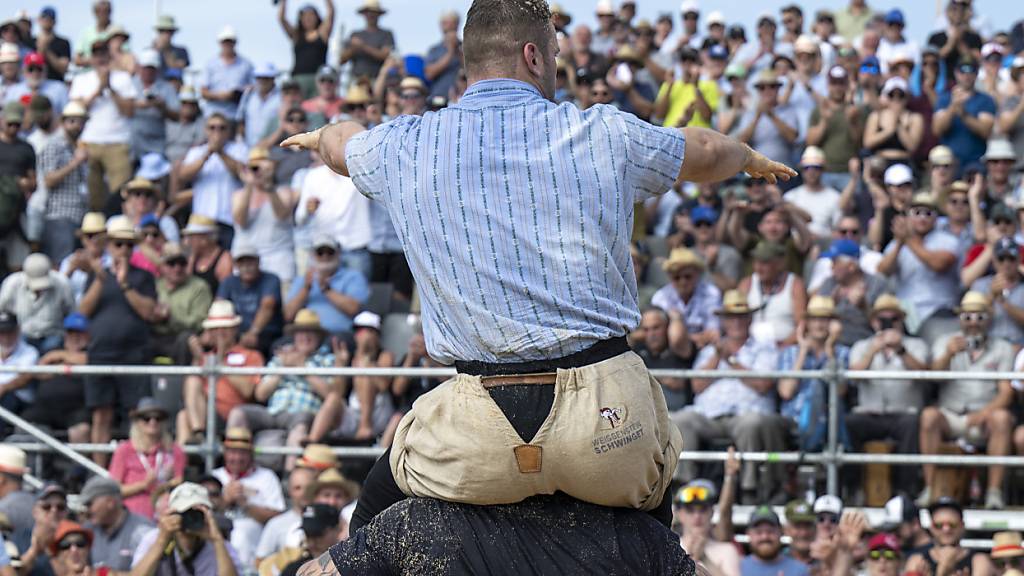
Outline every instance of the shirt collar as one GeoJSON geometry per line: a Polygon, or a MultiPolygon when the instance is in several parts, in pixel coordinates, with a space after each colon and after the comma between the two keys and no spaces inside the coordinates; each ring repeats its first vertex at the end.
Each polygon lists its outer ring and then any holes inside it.
{"type": "Polygon", "coordinates": [[[544,99],[542,93],[534,86],[519,80],[504,78],[496,78],[477,81],[470,86],[459,101],[458,106],[477,107],[495,103],[506,104],[519,103],[533,100],[537,98],[544,99]]]}

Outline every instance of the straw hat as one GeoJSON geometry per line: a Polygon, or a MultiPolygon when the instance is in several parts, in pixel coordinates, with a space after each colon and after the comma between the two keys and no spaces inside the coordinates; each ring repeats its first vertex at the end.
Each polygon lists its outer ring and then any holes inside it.
{"type": "Polygon", "coordinates": [[[338,488],[346,492],[353,500],[358,498],[360,490],[359,484],[347,478],[336,469],[332,467],[327,469],[320,474],[315,481],[308,486],[306,494],[308,500],[313,501],[317,493],[321,490],[329,487],[338,488]]]}
{"type": "Polygon", "coordinates": [[[643,60],[634,48],[625,43],[615,52],[614,61],[631,62],[639,64],[643,62],[643,60]]]}
{"type": "Polygon", "coordinates": [[[252,148],[249,152],[248,157],[248,162],[251,166],[255,162],[257,162],[271,158],[270,157],[269,152],[266,147],[257,146],[252,148]]]}
{"type": "Polygon", "coordinates": [[[151,180],[139,177],[135,177],[123,185],[121,193],[122,197],[125,197],[130,190],[146,190],[154,193],[156,190],[155,186],[151,180]]]}
{"type": "Polygon", "coordinates": [[[64,107],[62,111],[62,117],[66,118],[75,117],[88,117],[88,111],[80,101],[76,100],[70,100],[64,107]]]}
{"type": "Polygon", "coordinates": [[[310,330],[323,333],[325,331],[320,322],[318,314],[314,311],[305,307],[297,313],[293,322],[286,327],[286,333],[293,334],[297,331],[304,330],[310,330]]]}
{"type": "Polygon", "coordinates": [[[882,294],[876,298],[871,311],[871,315],[874,316],[882,312],[888,311],[897,312],[902,316],[905,315],[899,300],[895,295],[889,294],[882,294]]]}
{"type": "Polygon", "coordinates": [[[186,226],[180,233],[185,236],[196,234],[209,234],[217,232],[218,229],[216,221],[208,217],[194,213],[189,218],[186,226]]]}
{"type": "Polygon", "coordinates": [[[407,76],[401,80],[399,87],[400,91],[409,90],[416,90],[426,95],[427,91],[426,86],[421,79],[415,76],[407,76]]]}
{"type": "Polygon", "coordinates": [[[680,247],[672,250],[668,259],[662,265],[663,271],[670,272],[682,269],[688,267],[693,267],[703,270],[705,267],[703,260],[693,251],[689,249],[680,247]]]}
{"type": "Polygon", "coordinates": [[[79,229],[76,234],[80,236],[84,234],[91,234],[104,233],[106,230],[106,218],[104,214],[100,212],[87,212],[84,216],[79,229]]]}
{"type": "Polygon", "coordinates": [[[724,293],[722,307],[714,313],[717,315],[746,315],[751,314],[753,310],[748,303],[747,296],[738,290],[730,290],[724,293]]]}
{"type": "Polygon", "coordinates": [[[373,12],[379,14],[384,14],[388,11],[381,7],[379,0],[365,0],[363,4],[357,11],[360,14],[368,12],[373,12]]]}
{"type": "Polygon", "coordinates": [[[957,312],[988,312],[991,308],[991,302],[988,296],[981,292],[975,291],[968,291],[963,297],[957,312]]]}
{"type": "Polygon", "coordinates": [[[116,215],[107,220],[106,227],[106,232],[109,239],[116,240],[126,240],[134,242],[136,238],[135,228],[129,219],[123,215],[116,215]]]}
{"type": "Polygon", "coordinates": [[[337,456],[334,454],[329,446],[322,444],[308,444],[304,450],[302,455],[296,462],[296,466],[302,468],[307,468],[319,471],[324,471],[328,469],[336,468],[338,464],[337,456]]]}
{"type": "Polygon", "coordinates": [[[20,476],[26,472],[26,455],[24,451],[19,448],[3,444],[0,444],[0,472],[20,476]]]}
{"type": "Polygon", "coordinates": [[[950,165],[954,163],[954,156],[952,150],[948,147],[944,145],[938,145],[931,149],[928,156],[928,161],[932,166],[939,165],[950,165]]]}
{"type": "Polygon", "coordinates": [[[836,318],[836,311],[834,299],[830,296],[820,295],[816,295],[811,297],[806,310],[807,316],[811,318],[836,318]]]}
{"type": "Polygon", "coordinates": [[[1024,556],[1024,545],[1022,545],[1022,536],[1020,532],[1014,531],[1004,531],[993,534],[993,546],[990,554],[992,558],[1004,558],[1024,556]]]}
{"type": "Polygon", "coordinates": [[[223,445],[224,448],[231,448],[249,450],[253,448],[251,431],[245,428],[239,427],[231,427],[226,430],[223,445]]]}
{"type": "Polygon", "coordinates": [[[220,299],[214,301],[210,307],[206,318],[202,323],[203,330],[235,327],[241,324],[241,317],[236,314],[234,304],[229,300],[220,299]]]}
{"type": "Polygon", "coordinates": [[[358,84],[352,84],[348,90],[344,98],[345,104],[368,104],[371,100],[370,95],[366,88],[358,84]]]}
{"type": "Polygon", "coordinates": [[[927,192],[921,192],[914,195],[911,202],[911,207],[926,207],[934,209],[937,208],[937,203],[933,195],[927,192]]]}

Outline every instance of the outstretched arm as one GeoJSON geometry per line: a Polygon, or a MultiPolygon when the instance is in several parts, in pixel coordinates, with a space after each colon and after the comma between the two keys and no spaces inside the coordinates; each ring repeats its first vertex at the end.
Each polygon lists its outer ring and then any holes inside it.
{"type": "Polygon", "coordinates": [[[328,550],[316,559],[310,561],[301,566],[296,576],[340,576],[340,573],[335,566],[328,550]]]}
{"type": "Polygon", "coordinates": [[[334,171],[345,176],[350,176],[345,160],[345,151],[348,141],[354,136],[366,130],[360,124],[349,121],[345,121],[324,126],[314,131],[302,133],[289,137],[280,144],[281,147],[296,147],[302,149],[318,151],[325,164],[334,171]]]}
{"type": "Polygon", "coordinates": [[[691,127],[683,129],[686,140],[685,156],[676,184],[680,186],[683,181],[702,182],[715,182],[724,180],[740,172],[745,172],[755,178],[762,178],[773,184],[779,179],[788,180],[796,175],[795,171],[781,163],[772,161],[743,143],[710,129],[691,127]]]}

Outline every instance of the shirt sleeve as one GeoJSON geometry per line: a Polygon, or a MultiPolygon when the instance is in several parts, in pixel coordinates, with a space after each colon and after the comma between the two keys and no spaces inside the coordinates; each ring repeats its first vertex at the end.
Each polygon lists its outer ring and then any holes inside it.
{"type": "Polygon", "coordinates": [[[135,280],[131,282],[132,287],[142,295],[155,299],[157,296],[155,281],[153,275],[146,271],[140,269],[136,271],[135,280]]]}
{"type": "Polygon", "coordinates": [[[265,280],[261,282],[261,298],[268,296],[273,297],[279,304],[281,297],[280,281],[274,274],[264,273],[265,280]]]}
{"type": "Polygon", "coordinates": [[[391,124],[389,123],[358,134],[351,138],[346,144],[345,157],[346,165],[352,180],[359,192],[373,200],[383,195],[386,183],[381,168],[383,155],[385,152],[387,140],[391,130],[391,124]]]}
{"type": "Polygon", "coordinates": [[[662,194],[672,188],[679,175],[685,152],[685,138],[679,129],[658,127],[642,121],[633,115],[619,112],[620,117],[624,125],[624,134],[627,187],[636,192],[638,200],[662,194]]]}

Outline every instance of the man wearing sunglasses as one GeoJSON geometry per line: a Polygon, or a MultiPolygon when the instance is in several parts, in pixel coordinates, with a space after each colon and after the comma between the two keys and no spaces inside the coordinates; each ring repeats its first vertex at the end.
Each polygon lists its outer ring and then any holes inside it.
{"type": "Polygon", "coordinates": [[[49,566],[53,573],[65,575],[91,574],[90,556],[94,537],[93,531],[75,522],[65,519],[59,522],[48,548],[50,556],[49,566]]]}
{"type": "Polygon", "coordinates": [[[15,534],[13,540],[23,551],[21,555],[22,566],[27,568],[27,574],[41,574],[52,573],[53,569],[52,565],[53,559],[50,555],[50,551],[56,537],[58,526],[68,518],[67,496],[64,488],[57,484],[48,483],[38,490],[32,512],[34,523],[31,531],[23,531],[22,536],[29,536],[29,541],[19,542],[19,535],[15,534]]]}
{"type": "MultiPolygon", "coordinates": [[[[938,404],[924,409],[921,414],[920,450],[922,454],[939,454],[944,439],[963,440],[976,447],[987,446],[988,455],[1010,455],[1013,417],[1009,410],[1015,395],[1009,381],[976,380],[966,377],[960,380],[947,381],[940,384],[938,404]]],[[[958,309],[960,330],[938,340],[933,347],[932,369],[964,372],[1009,371],[1013,369],[1014,346],[1002,338],[991,335],[993,309],[989,295],[969,290],[964,296],[958,309]]],[[[985,509],[1001,509],[1005,506],[1002,492],[1004,466],[989,466],[988,487],[985,498],[985,509]]],[[[935,465],[924,465],[925,487],[917,501],[918,505],[927,505],[933,498],[932,486],[935,479],[935,465]]]]}
{"type": "Polygon", "coordinates": [[[985,199],[988,205],[993,205],[998,202],[1007,202],[1013,199],[1014,191],[1019,183],[1019,177],[1012,172],[1017,160],[1017,154],[1012,144],[1001,136],[1000,138],[989,140],[986,147],[986,151],[982,158],[986,166],[985,187],[985,199]]]}
{"type": "Polygon", "coordinates": [[[171,357],[176,365],[188,365],[191,361],[187,339],[201,331],[201,326],[213,299],[213,295],[208,284],[191,273],[186,255],[179,244],[171,243],[165,245],[160,256],[160,277],[157,281],[157,304],[154,310],[154,322],[153,329],[155,354],[171,357]]]}
{"type": "Polygon", "coordinates": [[[946,574],[967,573],[976,576],[990,576],[997,573],[988,555],[962,547],[961,540],[965,531],[962,505],[955,499],[945,496],[939,498],[928,507],[931,520],[930,531],[934,541],[919,550],[907,560],[906,571],[915,571],[919,573],[946,574]]]}
{"type": "Polygon", "coordinates": [[[902,556],[898,539],[895,535],[888,533],[878,533],[868,541],[868,557],[867,562],[868,576],[897,576],[901,574],[902,556]]]}
{"type": "MultiPolygon", "coordinates": [[[[980,278],[971,285],[971,290],[989,295],[993,302],[993,320],[990,335],[1002,338],[1016,345],[1024,344],[1024,285],[1020,271],[1021,251],[1019,246],[1012,237],[1001,237],[992,245],[987,247],[991,256],[991,266],[992,274],[980,278]]],[[[1011,211],[1010,218],[1014,216],[1011,211]]]]}
{"type": "Polygon", "coordinates": [[[11,102],[15,101],[26,102],[34,95],[43,95],[47,97],[56,109],[61,109],[68,103],[68,90],[65,83],[47,78],[45,59],[42,55],[36,52],[29,52],[22,60],[22,68],[24,72],[23,81],[10,87],[5,94],[5,102],[11,102]]]}
{"type": "Polygon", "coordinates": [[[713,483],[704,479],[696,479],[681,487],[677,492],[674,500],[675,518],[679,525],[680,535],[680,544],[696,561],[700,562],[714,574],[720,576],[739,576],[741,557],[734,544],[715,540],[712,534],[714,508],[717,498],[717,491],[713,483]]]}
{"type": "Polygon", "coordinates": [[[178,175],[182,185],[191,185],[192,194],[191,198],[192,212],[217,221],[219,230],[218,241],[222,248],[229,249],[234,235],[231,197],[240,186],[239,177],[246,165],[248,151],[246,145],[234,139],[234,123],[220,112],[213,112],[207,116],[205,124],[206,142],[190,149],[178,169],[178,175]]]}
{"type": "Polygon", "coordinates": [[[920,324],[916,327],[916,334],[932,344],[942,335],[955,330],[956,320],[951,313],[960,290],[958,272],[956,268],[958,244],[957,238],[947,232],[935,229],[938,214],[936,200],[929,194],[915,194],[912,199],[906,214],[893,217],[892,224],[893,239],[885,249],[883,258],[878,266],[878,272],[889,277],[897,286],[896,295],[903,301],[913,306],[920,324]]]}
{"type": "MultiPolygon", "coordinates": [[[[955,82],[951,90],[942,92],[939,96],[932,119],[932,131],[939,136],[942,143],[950,147],[962,166],[978,161],[984,153],[995,122],[996,102],[989,94],[976,91],[975,84],[978,74],[977,63],[973,60],[964,60],[956,65],[954,74],[955,82]]],[[[956,57],[957,51],[952,49],[950,53],[956,57]]]]}
{"type": "Polygon", "coordinates": [[[313,252],[304,278],[292,283],[284,305],[284,317],[287,322],[293,321],[301,309],[308,308],[317,313],[324,328],[333,335],[353,331],[353,319],[360,311],[370,296],[369,285],[365,276],[358,271],[343,265],[341,261],[341,247],[332,235],[320,233],[315,236],[312,243],[313,252]]]}
{"type": "Polygon", "coordinates": [[[85,108],[79,102],[72,102],[63,108],[60,123],[61,130],[57,130],[55,138],[39,152],[38,167],[43,176],[43,181],[47,191],[45,209],[46,217],[42,242],[44,252],[57,263],[74,250],[75,227],[81,222],[87,207],[82,191],[86,188],[88,151],[77,143],[88,116],[85,108]]]}

